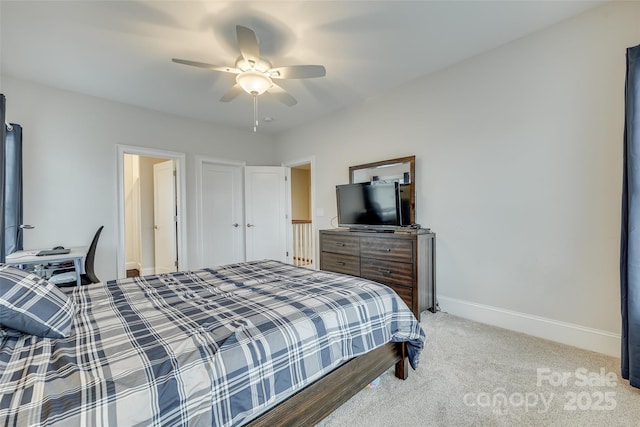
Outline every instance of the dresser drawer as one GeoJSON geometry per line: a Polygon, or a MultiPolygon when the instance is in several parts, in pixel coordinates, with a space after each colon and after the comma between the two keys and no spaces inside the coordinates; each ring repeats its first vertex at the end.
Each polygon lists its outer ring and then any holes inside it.
{"type": "Polygon", "coordinates": [[[409,240],[392,239],[376,237],[365,237],[360,239],[360,255],[363,257],[367,257],[381,259],[396,262],[413,263],[413,242],[409,240]]]}
{"type": "Polygon", "coordinates": [[[413,264],[403,263],[370,258],[361,258],[360,267],[360,275],[365,278],[389,285],[413,286],[414,281],[413,264]]]}
{"type": "Polygon", "coordinates": [[[356,276],[360,276],[360,258],[356,256],[336,254],[329,252],[321,252],[321,264],[320,266],[321,270],[336,272],[356,276]]]}
{"type": "Polygon", "coordinates": [[[408,307],[409,309],[413,311],[413,289],[409,287],[399,286],[390,286],[401,298],[405,303],[408,307]]]}
{"type": "Polygon", "coordinates": [[[323,252],[330,252],[332,253],[359,256],[360,252],[360,245],[358,237],[354,236],[349,236],[346,231],[344,235],[337,236],[335,235],[321,235],[321,246],[320,250],[323,252]]]}

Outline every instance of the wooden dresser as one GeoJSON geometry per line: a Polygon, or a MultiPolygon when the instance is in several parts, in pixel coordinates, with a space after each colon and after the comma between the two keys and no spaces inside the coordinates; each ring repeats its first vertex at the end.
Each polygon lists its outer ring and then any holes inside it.
{"type": "Polygon", "coordinates": [[[425,230],[415,230],[392,233],[377,233],[339,229],[320,230],[320,269],[357,276],[382,283],[394,289],[418,318],[423,310],[436,311],[435,288],[435,233],[425,230]]]}

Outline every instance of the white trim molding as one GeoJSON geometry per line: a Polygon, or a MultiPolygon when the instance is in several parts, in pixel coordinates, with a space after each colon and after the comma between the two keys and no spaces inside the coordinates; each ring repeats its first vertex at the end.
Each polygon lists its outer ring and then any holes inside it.
{"type": "Polygon", "coordinates": [[[140,270],[140,274],[143,276],[147,275],[151,275],[155,274],[155,268],[151,267],[143,269],[140,270]]]}
{"type": "Polygon", "coordinates": [[[620,358],[621,335],[614,333],[556,320],[528,314],[443,296],[438,296],[438,300],[441,310],[450,314],[471,320],[507,329],[596,352],[620,358]]]}

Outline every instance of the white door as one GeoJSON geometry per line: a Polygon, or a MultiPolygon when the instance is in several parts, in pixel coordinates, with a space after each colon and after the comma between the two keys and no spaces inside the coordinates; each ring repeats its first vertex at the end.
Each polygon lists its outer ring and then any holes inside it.
{"type": "Polygon", "coordinates": [[[244,233],[243,201],[242,166],[218,164],[203,162],[201,180],[201,231],[200,235],[201,243],[201,267],[212,267],[225,264],[241,262],[245,260],[244,233]]]}
{"type": "Polygon", "coordinates": [[[159,274],[178,270],[176,239],[176,190],[173,159],[159,163],[153,165],[154,183],[154,228],[155,250],[155,273],[159,274]]]}
{"type": "Polygon", "coordinates": [[[288,183],[285,179],[287,168],[283,167],[254,166],[245,168],[245,211],[246,261],[265,259],[272,259],[287,262],[287,246],[288,228],[286,188],[288,183]]]}

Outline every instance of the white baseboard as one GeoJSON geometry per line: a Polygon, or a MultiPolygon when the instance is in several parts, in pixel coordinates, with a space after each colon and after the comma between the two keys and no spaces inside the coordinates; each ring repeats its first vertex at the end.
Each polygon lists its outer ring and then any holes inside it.
{"type": "Polygon", "coordinates": [[[621,336],[614,333],[541,317],[471,302],[443,296],[437,296],[441,311],[467,319],[511,330],[546,339],[616,357],[620,357],[621,347],[621,336]]]}
{"type": "Polygon", "coordinates": [[[141,265],[139,264],[141,263],[133,261],[129,261],[125,263],[126,269],[126,270],[130,270],[135,269],[140,270],[141,265]]]}
{"type": "Polygon", "coordinates": [[[141,274],[142,276],[147,275],[151,275],[155,274],[155,269],[154,267],[151,267],[147,268],[141,269],[141,274]]]}

